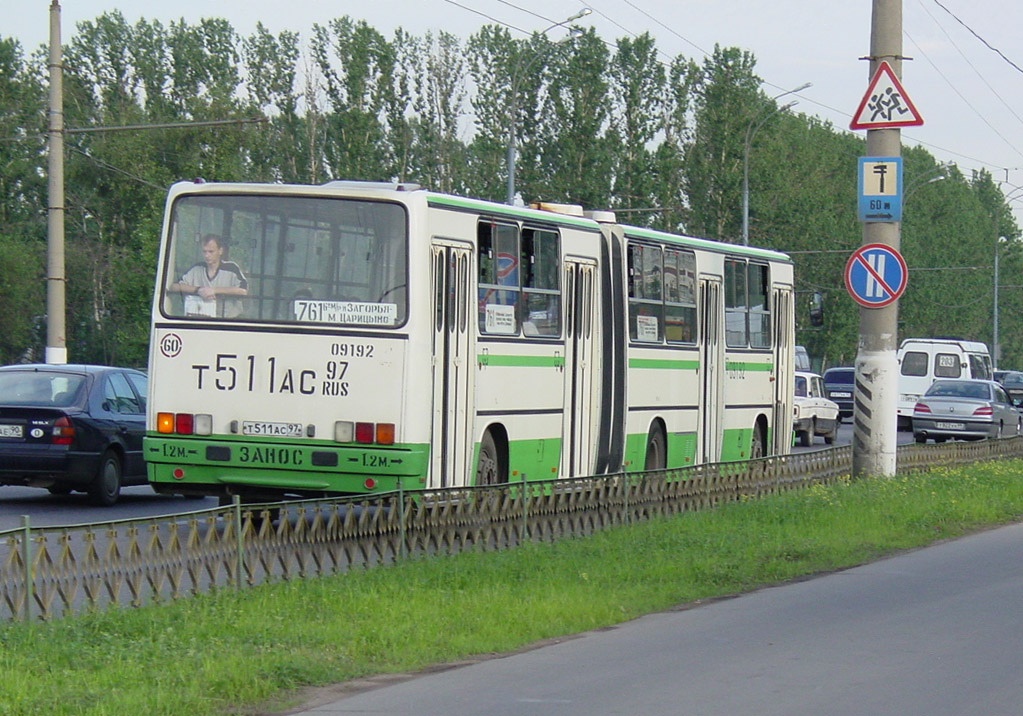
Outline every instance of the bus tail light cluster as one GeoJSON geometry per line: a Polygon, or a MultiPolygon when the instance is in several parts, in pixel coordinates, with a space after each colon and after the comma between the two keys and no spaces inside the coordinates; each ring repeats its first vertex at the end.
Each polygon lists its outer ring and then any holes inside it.
{"type": "Polygon", "coordinates": [[[163,434],[196,435],[212,435],[212,416],[208,414],[174,413],[161,412],[157,414],[157,432],[163,434]]]}
{"type": "Polygon", "coordinates": [[[344,421],[336,421],[334,425],[334,438],[336,442],[345,443],[355,442],[361,444],[393,445],[395,441],[395,425],[391,423],[379,423],[344,421]]]}

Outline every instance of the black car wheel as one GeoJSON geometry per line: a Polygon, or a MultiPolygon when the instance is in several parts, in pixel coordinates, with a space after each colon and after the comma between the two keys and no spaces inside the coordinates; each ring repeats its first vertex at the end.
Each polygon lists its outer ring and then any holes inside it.
{"type": "Polygon", "coordinates": [[[97,505],[109,507],[114,505],[118,500],[121,487],[122,468],[120,460],[114,452],[108,450],[103,456],[97,473],[92,483],[89,487],[90,500],[97,505]]]}

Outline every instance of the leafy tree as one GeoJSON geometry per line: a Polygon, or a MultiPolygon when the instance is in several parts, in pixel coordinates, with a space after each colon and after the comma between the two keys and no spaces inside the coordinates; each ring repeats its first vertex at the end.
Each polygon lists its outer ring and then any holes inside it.
{"type": "Polygon", "coordinates": [[[346,16],[330,21],[329,26],[313,25],[312,54],[325,83],[324,90],[332,112],[326,117],[327,129],[324,145],[327,172],[331,177],[364,180],[389,180],[394,174],[393,156],[385,142],[386,130],[384,113],[393,90],[394,58],[393,49],[383,36],[363,21],[356,22],[346,16]]]}
{"type": "MultiPolygon", "coordinates": [[[[652,147],[658,131],[663,114],[666,79],[664,68],[658,58],[655,43],[649,34],[645,33],[634,40],[621,39],[609,66],[611,96],[615,109],[610,118],[609,146],[614,156],[614,195],[615,207],[645,209],[656,205],[658,180],[652,147]]],[[[643,224],[653,217],[648,212],[630,215],[629,222],[643,224]]]]}
{"type": "Polygon", "coordinates": [[[695,122],[693,140],[686,150],[685,187],[689,205],[688,230],[692,233],[714,239],[736,241],[741,234],[741,214],[735,210],[741,201],[743,148],[746,132],[765,104],[759,89],[760,79],[754,74],[755,60],[751,53],[732,48],[722,49],[716,45],[713,55],[706,59],[693,85],[695,122]]]}

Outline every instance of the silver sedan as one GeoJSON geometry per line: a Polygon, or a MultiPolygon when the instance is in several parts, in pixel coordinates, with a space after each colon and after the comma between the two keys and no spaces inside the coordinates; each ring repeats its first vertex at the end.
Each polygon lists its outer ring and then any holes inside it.
{"type": "Polygon", "coordinates": [[[940,379],[934,381],[915,406],[912,418],[913,435],[917,443],[925,443],[929,437],[939,443],[951,438],[973,440],[988,438],[1007,437],[1019,435],[1023,426],[1023,415],[1015,408],[1003,387],[994,381],[966,379],[940,379]]]}

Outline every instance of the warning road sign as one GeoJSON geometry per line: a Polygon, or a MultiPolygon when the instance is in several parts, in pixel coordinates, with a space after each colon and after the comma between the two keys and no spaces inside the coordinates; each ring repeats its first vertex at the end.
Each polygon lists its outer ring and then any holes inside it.
{"type": "Polygon", "coordinates": [[[880,129],[922,125],[924,121],[905,91],[888,62],[882,62],[875,73],[859,106],[853,116],[849,129],[880,129]]]}
{"type": "Polygon", "coordinates": [[[847,289],[854,300],[862,306],[869,308],[878,308],[886,306],[899,298],[906,288],[908,271],[904,260],[896,250],[884,244],[869,244],[857,249],[848,261],[845,270],[845,281],[847,289]]]}

